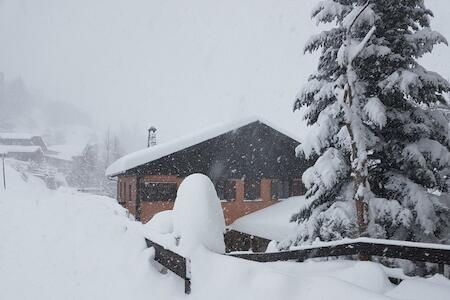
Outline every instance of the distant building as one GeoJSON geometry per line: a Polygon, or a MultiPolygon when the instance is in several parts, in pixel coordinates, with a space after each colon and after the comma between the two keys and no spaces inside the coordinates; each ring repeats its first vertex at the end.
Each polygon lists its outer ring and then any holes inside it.
{"type": "Polygon", "coordinates": [[[19,160],[29,161],[27,160],[36,161],[40,161],[44,160],[44,155],[48,153],[48,149],[43,140],[42,137],[29,134],[17,133],[0,133],[0,152],[4,154],[8,157],[12,157],[19,160]]]}
{"type": "Polygon", "coordinates": [[[253,118],[210,129],[193,136],[183,138],[174,142],[158,145],[135,152],[123,157],[111,165],[106,172],[107,176],[118,177],[117,189],[118,201],[138,219],[145,222],[160,211],[172,209],[179,185],[186,176],[195,173],[203,173],[210,177],[214,183],[223,208],[226,224],[231,224],[238,218],[277,203],[281,199],[304,194],[305,190],[301,180],[302,174],[307,167],[306,163],[295,156],[295,149],[299,143],[295,136],[258,118],[253,118]]]}
{"type": "Polygon", "coordinates": [[[31,161],[40,162],[44,160],[44,154],[42,150],[39,146],[33,146],[11,145],[0,145],[0,154],[4,155],[7,157],[12,157],[19,160],[26,161],[31,161]]]}
{"type": "Polygon", "coordinates": [[[49,149],[41,136],[25,133],[13,133],[10,132],[6,133],[0,133],[0,153],[18,160],[38,162],[46,162],[60,170],[68,170],[72,165],[72,160],[65,157],[61,158],[61,154],[57,151],[49,149]]]}

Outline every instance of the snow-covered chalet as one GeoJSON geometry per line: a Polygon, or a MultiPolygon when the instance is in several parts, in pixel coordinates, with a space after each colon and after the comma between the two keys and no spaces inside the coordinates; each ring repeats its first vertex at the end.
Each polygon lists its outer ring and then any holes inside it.
{"type": "Polygon", "coordinates": [[[127,155],[114,162],[106,171],[108,177],[118,177],[117,186],[118,201],[134,215],[136,219],[145,222],[158,212],[173,208],[178,186],[186,176],[195,173],[205,173],[214,182],[218,196],[221,200],[226,223],[231,224],[237,219],[276,203],[281,199],[304,194],[304,189],[301,179],[302,174],[306,167],[305,162],[295,156],[295,149],[299,143],[296,137],[260,118],[255,117],[211,128],[194,135],[171,142],[156,145],[127,155]]]}

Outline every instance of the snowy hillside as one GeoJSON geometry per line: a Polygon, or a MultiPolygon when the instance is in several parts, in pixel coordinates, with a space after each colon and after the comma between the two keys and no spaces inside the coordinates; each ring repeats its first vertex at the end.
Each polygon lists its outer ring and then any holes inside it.
{"type": "Polygon", "coordinates": [[[127,229],[129,221],[126,216],[126,212],[110,198],[77,194],[70,190],[51,191],[45,188],[44,183],[33,177],[29,177],[28,182],[24,182],[20,175],[8,166],[6,170],[8,177],[8,191],[0,190],[0,235],[2,240],[0,244],[0,280],[2,284],[0,291],[0,299],[89,299],[137,297],[136,293],[148,293],[146,282],[152,279],[147,276],[146,260],[143,253],[144,243],[140,236],[127,229]],[[133,286],[137,284],[142,287],[137,292],[133,286]]]}
{"type": "Polygon", "coordinates": [[[423,299],[432,297],[436,300],[450,299],[450,282],[439,275],[429,279],[409,279],[396,287],[388,281],[385,269],[376,263],[342,261],[295,263],[291,262],[263,264],[227,257],[200,248],[192,253],[192,294],[188,296],[183,295],[183,281],[171,274],[161,275],[150,261],[152,251],[145,248],[144,235],[157,237],[139,224],[129,219],[126,211],[111,198],[81,194],[68,190],[49,191],[40,180],[31,177],[25,182],[18,172],[7,166],[9,185],[7,192],[0,188],[0,281],[2,285],[0,299],[212,299],[252,299],[365,299],[423,299]]]}

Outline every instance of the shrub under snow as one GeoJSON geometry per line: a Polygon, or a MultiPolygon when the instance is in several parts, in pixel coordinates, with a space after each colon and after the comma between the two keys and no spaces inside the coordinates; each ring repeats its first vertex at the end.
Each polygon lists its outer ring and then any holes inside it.
{"type": "Polygon", "coordinates": [[[174,234],[179,241],[179,245],[183,252],[189,252],[199,245],[202,245],[212,251],[219,253],[225,253],[225,247],[223,235],[225,229],[225,225],[223,213],[218,197],[213,184],[209,178],[202,174],[192,174],[184,179],[178,190],[173,212],[174,234]]]}
{"type": "Polygon", "coordinates": [[[173,215],[172,210],[166,210],[158,213],[153,216],[145,225],[145,227],[155,231],[161,234],[168,234],[173,232],[173,215]]]}

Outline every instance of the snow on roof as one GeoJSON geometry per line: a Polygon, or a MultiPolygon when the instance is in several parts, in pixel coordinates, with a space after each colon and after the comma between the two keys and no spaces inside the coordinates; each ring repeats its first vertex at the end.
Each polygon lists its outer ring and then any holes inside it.
{"type": "Polygon", "coordinates": [[[31,153],[39,151],[43,151],[42,150],[39,146],[30,146],[10,145],[0,145],[0,153],[5,153],[3,154],[12,153],[31,153]]]}
{"type": "Polygon", "coordinates": [[[28,140],[35,136],[37,136],[32,134],[26,133],[15,133],[7,132],[3,132],[1,133],[0,134],[0,139],[24,139],[28,140]]]}
{"type": "Polygon", "coordinates": [[[304,206],[308,204],[310,200],[306,200],[304,196],[296,196],[281,200],[280,202],[242,217],[234,221],[228,228],[248,234],[265,238],[270,240],[281,241],[285,239],[295,231],[296,223],[290,221],[292,215],[299,211],[304,206]]]}
{"type": "Polygon", "coordinates": [[[49,154],[46,156],[54,157],[58,159],[67,160],[73,160],[73,157],[81,155],[84,148],[84,145],[53,145],[48,148],[49,150],[57,152],[56,154],[49,154]]]}
{"type": "Polygon", "coordinates": [[[297,141],[301,140],[295,135],[285,130],[258,116],[254,116],[247,118],[238,120],[229,123],[218,125],[212,127],[192,135],[187,136],[173,141],[161,144],[148,148],[143,149],[127,155],[119,159],[109,166],[105,172],[106,176],[115,176],[135,167],[158,159],[181,150],[192,146],[213,138],[222,134],[232,131],[249,124],[258,121],[297,141]]]}

